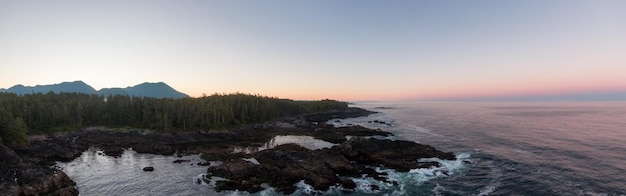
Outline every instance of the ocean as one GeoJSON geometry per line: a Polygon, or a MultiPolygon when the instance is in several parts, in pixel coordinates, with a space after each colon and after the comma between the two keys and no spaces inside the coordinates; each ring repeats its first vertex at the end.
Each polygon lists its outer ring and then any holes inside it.
{"type": "MultiPolygon", "coordinates": [[[[391,139],[412,141],[431,145],[440,150],[454,152],[459,161],[441,161],[443,168],[421,169],[403,173],[383,168],[375,168],[387,174],[391,180],[398,181],[397,185],[382,183],[369,178],[354,179],[358,186],[356,192],[346,192],[338,188],[323,192],[314,190],[304,183],[298,183],[299,189],[295,194],[357,195],[626,195],[626,102],[411,102],[358,102],[354,106],[380,112],[366,117],[328,121],[338,126],[357,124],[371,128],[378,128],[395,134],[391,139]],[[367,188],[373,183],[382,189],[374,191],[367,188]]],[[[56,164],[75,180],[82,195],[172,195],[249,195],[244,192],[213,192],[210,184],[196,183],[207,167],[188,164],[172,167],[175,157],[155,155],[143,155],[128,151],[120,158],[113,158],[100,155],[97,150],[89,150],[73,162],[56,164]],[[146,162],[156,164],[162,173],[143,172],[139,168],[146,162]]],[[[254,195],[279,195],[272,188],[254,195]]],[[[197,162],[198,157],[187,157],[197,162]]]]}

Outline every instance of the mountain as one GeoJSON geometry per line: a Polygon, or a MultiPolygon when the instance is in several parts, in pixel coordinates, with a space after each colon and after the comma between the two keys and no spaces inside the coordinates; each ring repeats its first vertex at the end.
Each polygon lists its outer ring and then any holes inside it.
{"type": "Polygon", "coordinates": [[[92,87],[88,85],[82,81],[75,81],[73,82],[65,82],[57,84],[47,85],[26,86],[22,85],[16,85],[6,90],[8,92],[14,93],[20,95],[35,93],[44,93],[52,92],[56,93],[67,92],[71,92],[87,94],[95,94],[97,91],[92,87]]]}
{"type": "Polygon", "coordinates": [[[135,86],[129,87],[124,89],[129,95],[134,96],[141,96],[161,98],[181,98],[188,97],[188,95],[179,92],[174,89],[168,85],[162,82],[154,83],[150,83],[146,82],[135,86]]]}
{"type": "Polygon", "coordinates": [[[50,92],[57,93],[65,92],[72,93],[95,94],[103,96],[116,95],[127,95],[141,97],[170,98],[184,98],[189,96],[176,90],[163,82],[151,83],[146,82],[135,86],[124,88],[104,88],[98,91],[97,91],[92,87],[82,81],[75,81],[73,82],[64,82],[59,84],[30,86],[16,85],[8,89],[0,89],[0,92],[5,92],[14,93],[20,95],[38,93],[46,93],[50,92]]]}
{"type": "Polygon", "coordinates": [[[129,95],[127,91],[125,89],[121,88],[103,88],[98,91],[98,94],[102,96],[117,95],[129,95]]]}

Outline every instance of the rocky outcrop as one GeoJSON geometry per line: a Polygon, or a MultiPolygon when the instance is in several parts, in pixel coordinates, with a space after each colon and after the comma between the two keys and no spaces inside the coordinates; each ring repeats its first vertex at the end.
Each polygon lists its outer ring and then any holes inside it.
{"type": "Polygon", "coordinates": [[[420,162],[420,158],[437,158],[451,160],[455,159],[454,154],[438,151],[431,146],[405,141],[397,141],[360,138],[356,137],[330,149],[311,150],[292,144],[288,144],[246,155],[237,159],[231,159],[216,167],[208,168],[208,174],[225,178],[230,180],[216,182],[216,190],[243,190],[251,192],[257,192],[261,190],[260,185],[266,183],[284,193],[289,194],[296,190],[295,184],[301,180],[319,190],[327,190],[331,186],[342,186],[347,189],[352,189],[356,186],[353,181],[344,177],[359,177],[364,175],[380,180],[387,180],[384,176],[371,168],[381,166],[405,172],[417,168],[426,168],[434,166],[439,166],[439,162],[420,162]],[[259,165],[243,159],[247,155],[258,161],[259,165]]]}
{"type": "MultiPolygon", "coordinates": [[[[296,188],[292,186],[299,181],[303,180],[318,189],[326,189],[330,186],[340,182],[334,171],[330,167],[326,165],[325,157],[332,156],[318,151],[312,151],[294,144],[286,144],[272,149],[259,152],[252,155],[260,164],[256,164],[241,158],[226,162],[217,167],[210,167],[208,170],[209,174],[227,178],[231,181],[220,181],[216,183],[216,190],[245,190],[251,192],[257,192],[261,190],[260,183],[266,183],[280,191],[288,193],[292,193],[296,188]]],[[[348,160],[343,160],[344,162],[340,165],[349,165],[348,160]]]]}
{"type": "Polygon", "coordinates": [[[78,195],[78,190],[74,187],[75,183],[64,173],[56,169],[51,168],[46,165],[41,165],[36,163],[45,163],[48,161],[40,161],[46,158],[36,159],[26,156],[25,162],[23,162],[21,156],[12,149],[0,144],[0,195],[78,195]],[[30,162],[34,160],[36,162],[30,162]]]}
{"type": "Polygon", "coordinates": [[[70,179],[66,174],[61,171],[55,170],[52,171],[41,168],[35,168],[37,169],[32,168],[21,170],[20,174],[18,174],[18,181],[21,186],[21,191],[20,195],[78,195],[78,191],[75,187],[75,182],[70,179]]]}
{"type": "Polygon", "coordinates": [[[9,168],[17,167],[21,165],[22,161],[18,154],[13,150],[12,149],[1,144],[0,145],[0,165],[2,169],[9,168]]]}
{"type": "MultiPolygon", "coordinates": [[[[138,152],[164,155],[201,153],[204,159],[213,161],[218,160],[224,164],[207,169],[210,175],[223,177],[231,180],[217,182],[215,189],[220,190],[239,190],[253,192],[263,191],[262,183],[266,183],[284,193],[292,193],[297,188],[293,185],[301,180],[319,190],[326,190],[331,186],[342,186],[347,189],[352,189],[357,185],[349,177],[367,176],[379,180],[387,180],[384,176],[372,168],[382,165],[400,171],[407,171],[411,169],[438,166],[438,162],[418,162],[420,158],[454,159],[453,154],[438,151],[432,147],[412,142],[362,138],[358,136],[390,136],[388,132],[355,126],[337,128],[325,122],[337,118],[357,117],[374,113],[360,108],[351,108],[346,110],[288,117],[276,121],[233,127],[228,130],[204,130],[174,133],[149,133],[144,130],[128,131],[115,131],[104,128],[93,128],[67,134],[48,136],[35,140],[31,140],[31,146],[25,148],[13,149],[0,145],[0,195],[78,195],[74,182],[62,172],[51,167],[57,161],[71,161],[91,146],[96,146],[102,149],[106,155],[118,157],[127,149],[131,148],[138,152]],[[340,144],[329,149],[311,150],[292,144],[288,144],[250,154],[232,152],[235,147],[248,146],[260,146],[276,135],[297,135],[310,136],[330,142],[340,144]],[[354,136],[349,141],[346,136],[354,136]]],[[[143,171],[151,171],[155,168],[146,167],[143,171]]],[[[177,164],[188,160],[177,160],[177,164]]]]}
{"type": "Polygon", "coordinates": [[[78,190],[74,187],[75,183],[64,172],[49,167],[50,163],[60,159],[70,159],[76,156],[74,149],[66,149],[57,145],[41,145],[41,142],[33,142],[29,148],[23,149],[17,149],[17,151],[0,144],[0,195],[78,195],[78,190]]]}
{"type": "Polygon", "coordinates": [[[354,138],[342,144],[336,149],[349,160],[372,165],[384,165],[402,172],[407,172],[411,169],[418,168],[422,168],[432,166],[438,166],[436,163],[428,162],[427,163],[417,161],[422,158],[438,158],[444,160],[454,160],[455,158],[454,154],[440,151],[431,146],[414,143],[415,142],[403,141],[381,140],[376,139],[354,138]]]}
{"type": "Polygon", "coordinates": [[[376,112],[369,111],[361,108],[359,108],[352,107],[347,109],[320,113],[310,114],[304,115],[304,117],[308,120],[306,121],[315,122],[326,122],[332,119],[337,119],[354,118],[363,116],[367,116],[376,112]]]}

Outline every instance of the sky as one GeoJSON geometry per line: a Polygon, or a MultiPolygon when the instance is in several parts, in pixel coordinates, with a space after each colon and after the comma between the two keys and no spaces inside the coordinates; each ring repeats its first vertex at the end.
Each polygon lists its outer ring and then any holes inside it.
{"type": "Polygon", "coordinates": [[[97,89],[111,87],[125,87],[147,82],[165,82],[177,90],[195,97],[205,94],[239,92],[302,100],[330,99],[347,100],[425,100],[443,98],[519,96],[581,92],[626,91],[626,0],[540,0],[508,1],[488,0],[466,1],[410,1],[346,0],[292,1],[288,0],[246,1],[241,0],[223,1],[12,1],[0,0],[0,88],[8,88],[17,84],[32,85],[81,80],[97,89]]]}

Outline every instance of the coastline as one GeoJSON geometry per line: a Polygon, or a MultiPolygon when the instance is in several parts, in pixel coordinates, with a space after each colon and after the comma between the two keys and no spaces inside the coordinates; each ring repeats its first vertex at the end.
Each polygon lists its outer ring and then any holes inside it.
{"type": "Polygon", "coordinates": [[[149,133],[145,131],[114,131],[103,128],[91,128],[72,133],[55,135],[44,138],[32,138],[30,147],[11,149],[2,146],[3,166],[8,171],[2,171],[0,192],[4,195],[36,195],[41,194],[64,195],[77,195],[78,191],[75,187],[75,183],[61,171],[52,167],[56,161],[71,161],[79,156],[92,145],[101,148],[106,155],[116,157],[121,155],[125,149],[131,148],[139,153],[171,155],[201,154],[205,161],[224,161],[222,165],[209,168],[206,181],[212,176],[226,177],[231,181],[217,181],[216,190],[242,190],[253,192],[261,191],[260,183],[268,183],[281,192],[288,193],[295,191],[294,183],[303,180],[317,189],[324,190],[331,186],[339,185],[349,189],[354,182],[337,176],[354,176],[366,174],[375,178],[381,178],[379,173],[368,167],[372,165],[384,165],[390,168],[405,170],[413,168],[436,166],[436,162],[419,163],[418,158],[429,158],[454,159],[454,155],[436,150],[432,147],[411,142],[383,140],[370,138],[352,137],[349,141],[346,136],[388,136],[392,133],[357,126],[335,127],[325,123],[329,120],[365,116],[374,113],[360,108],[349,108],[345,110],[285,117],[274,121],[234,127],[227,130],[204,130],[170,133],[149,133]],[[247,153],[233,153],[233,148],[245,146],[258,147],[277,135],[294,135],[307,136],[333,143],[338,145],[328,149],[310,150],[291,144],[286,144],[258,152],[247,153]],[[255,158],[260,164],[244,160],[255,158]],[[282,158],[280,162],[270,161],[282,158]],[[401,151],[397,149],[411,149],[401,151]]]}

